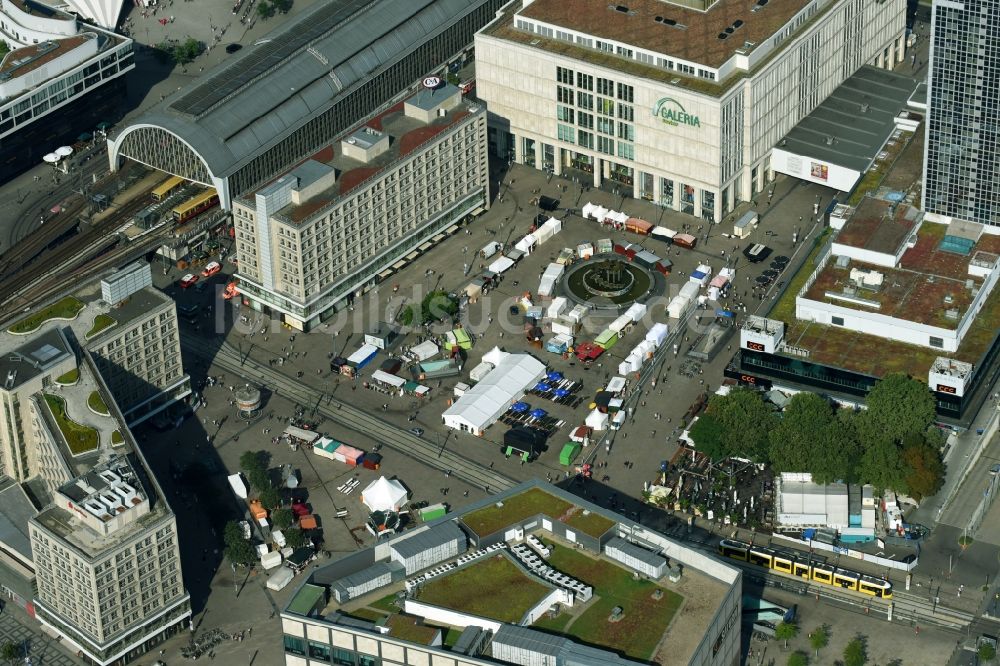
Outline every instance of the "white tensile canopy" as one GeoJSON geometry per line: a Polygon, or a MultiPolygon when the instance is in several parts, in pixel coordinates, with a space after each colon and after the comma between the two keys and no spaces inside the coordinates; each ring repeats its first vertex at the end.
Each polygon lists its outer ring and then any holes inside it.
{"type": "Polygon", "coordinates": [[[397,512],[408,502],[408,492],[399,481],[387,478],[383,476],[369,484],[362,492],[362,502],[372,511],[390,511],[397,512]]]}

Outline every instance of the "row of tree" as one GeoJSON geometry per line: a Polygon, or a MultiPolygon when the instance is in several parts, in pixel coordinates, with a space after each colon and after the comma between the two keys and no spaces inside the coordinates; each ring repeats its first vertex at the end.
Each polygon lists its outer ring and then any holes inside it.
{"type": "Polygon", "coordinates": [[[257,7],[257,14],[263,19],[267,19],[272,17],[277,13],[287,13],[291,8],[292,4],[292,0],[272,0],[269,2],[266,0],[261,0],[257,7]]]}
{"type": "Polygon", "coordinates": [[[154,52],[155,56],[162,62],[173,62],[174,64],[185,65],[190,63],[205,51],[205,43],[190,37],[181,42],[169,40],[162,42],[155,47],[154,52]]]}
{"type": "MultiPolygon", "coordinates": [[[[868,662],[867,643],[867,638],[861,635],[856,635],[846,645],[843,652],[842,666],[863,666],[868,662]]],[[[808,635],[809,641],[814,657],[818,658],[819,651],[827,647],[830,637],[830,626],[824,625],[818,627],[808,635]]],[[[775,637],[783,642],[786,649],[789,641],[799,634],[800,626],[793,622],[780,622],[775,628],[775,637]]],[[[977,652],[980,663],[990,663],[996,656],[996,651],[991,644],[983,642],[979,646],[977,652]]],[[[809,666],[809,657],[805,652],[797,651],[789,655],[787,662],[787,666],[809,666]]]]}
{"type": "MultiPolygon", "coordinates": [[[[240,468],[248,480],[252,490],[264,508],[269,511],[270,522],[274,529],[282,530],[288,546],[295,549],[308,544],[308,536],[300,529],[291,527],[295,518],[289,508],[283,506],[280,492],[273,485],[269,472],[270,454],[266,451],[247,451],[240,456],[240,468]]],[[[224,530],[224,540],[226,557],[232,562],[239,565],[247,566],[256,562],[256,554],[250,542],[245,539],[238,521],[229,521],[224,530]]]]}
{"type": "Polygon", "coordinates": [[[716,460],[734,456],[770,464],[776,472],[810,472],[817,483],[841,481],[851,483],[870,483],[880,489],[891,489],[919,500],[937,492],[943,482],[944,468],[939,449],[942,442],[940,431],[933,426],[935,415],[933,397],[925,384],[900,374],[891,374],[880,380],[868,395],[866,410],[837,409],[834,404],[816,394],[805,392],[794,395],[783,412],[778,413],[759,391],[736,387],[726,395],[713,395],[705,412],[691,428],[690,435],[697,449],[716,460]]]}

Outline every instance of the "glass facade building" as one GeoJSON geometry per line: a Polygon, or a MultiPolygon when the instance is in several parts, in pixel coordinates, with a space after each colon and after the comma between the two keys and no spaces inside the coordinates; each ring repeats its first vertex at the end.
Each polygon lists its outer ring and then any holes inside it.
{"type": "Polygon", "coordinates": [[[1000,0],[935,0],[932,9],[932,27],[928,84],[928,119],[924,166],[924,207],[926,211],[943,217],[971,221],[992,226],[1000,225],[1000,152],[997,145],[1000,84],[1000,0]]]}

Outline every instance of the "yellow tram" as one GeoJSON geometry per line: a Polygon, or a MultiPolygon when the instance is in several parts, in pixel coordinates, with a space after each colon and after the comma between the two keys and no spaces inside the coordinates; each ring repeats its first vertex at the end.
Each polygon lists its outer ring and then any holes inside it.
{"type": "Polygon", "coordinates": [[[792,576],[849,590],[884,599],[892,599],[892,585],[888,581],[831,565],[821,559],[794,551],[756,546],[740,541],[722,539],[719,545],[719,555],[746,562],[792,576]]]}

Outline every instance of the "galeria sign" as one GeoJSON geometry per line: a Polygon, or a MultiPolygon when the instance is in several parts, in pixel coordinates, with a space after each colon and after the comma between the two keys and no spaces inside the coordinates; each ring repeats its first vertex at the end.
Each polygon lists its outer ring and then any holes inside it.
{"type": "Polygon", "coordinates": [[[698,116],[687,113],[681,104],[672,98],[664,97],[657,101],[653,109],[653,115],[659,117],[665,124],[676,126],[683,124],[700,128],[700,121],[698,116]]]}

